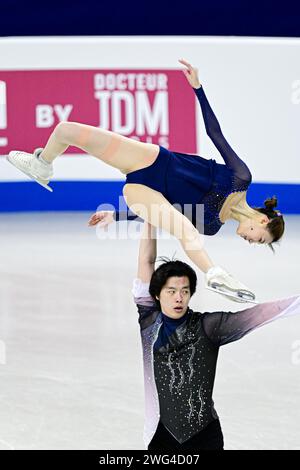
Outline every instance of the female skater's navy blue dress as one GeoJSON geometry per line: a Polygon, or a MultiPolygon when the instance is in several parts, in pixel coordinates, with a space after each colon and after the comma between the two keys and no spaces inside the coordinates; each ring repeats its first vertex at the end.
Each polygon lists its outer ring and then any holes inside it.
{"type": "MultiPolygon", "coordinates": [[[[208,101],[202,86],[199,89],[194,89],[202,110],[206,131],[224,160],[225,164],[219,164],[213,159],[206,159],[196,155],[174,152],[160,146],[160,151],[154,163],[147,167],[127,174],[125,183],[137,183],[142,184],[162,193],[168,201],[188,217],[201,233],[208,235],[213,235],[217,233],[223,224],[220,220],[219,214],[223,204],[228,195],[234,192],[246,191],[252,180],[251,174],[246,164],[241,160],[228,143],[223,135],[218,121],[208,101]]],[[[115,220],[123,220],[123,212],[116,211],[115,220]]],[[[127,214],[124,219],[136,219],[136,215],[127,214]]]]}

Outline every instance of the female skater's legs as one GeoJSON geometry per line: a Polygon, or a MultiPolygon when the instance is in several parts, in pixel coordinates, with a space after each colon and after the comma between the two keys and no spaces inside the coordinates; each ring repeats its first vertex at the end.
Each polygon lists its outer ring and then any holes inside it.
{"type": "Polygon", "coordinates": [[[65,152],[70,145],[78,147],[93,156],[118,169],[125,174],[151,165],[155,160],[159,152],[159,146],[154,144],[145,143],[134,140],[101,128],[74,122],[61,122],[56,126],[40,156],[48,163],[52,163],[55,158],[65,152]]]}
{"type": "Polygon", "coordinates": [[[203,242],[204,238],[193,225],[189,219],[172,206],[169,202],[161,193],[141,184],[130,184],[125,185],[123,189],[123,194],[127,204],[130,209],[153,226],[161,228],[177,238],[180,242],[184,250],[187,255],[201,271],[206,272],[214,265],[203,248],[203,242]]]}

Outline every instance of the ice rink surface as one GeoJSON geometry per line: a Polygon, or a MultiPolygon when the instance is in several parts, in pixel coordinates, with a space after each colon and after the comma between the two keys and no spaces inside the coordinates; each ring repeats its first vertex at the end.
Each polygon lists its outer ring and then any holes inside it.
{"type": "MultiPolygon", "coordinates": [[[[119,236],[113,240],[103,233],[100,239],[95,229],[87,226],[90,213],[0,214],[0,449],[145,449],[142,437],[144,408],[143,393],[142,355],[136,309],[131,296],[132,281],[136,274],[139,229],[142,225],[132,221],[129,230],[132,238],[126,240],[126,222],[119,223],[119,236]]],[[[237,342],[220,349],[214,395],[215,406],[221,421],[227,449],[300,449],[300,316],[276,321],[259,329],[237,342]]],[[[221,265],[256,292],[257,299],[262,302],[300,294],[299,268],[300,262],[299,242],[300,216],[288,216],[286,220],[286,234],[275,255],[265,246],[251,246],[236,236],[234,223],[229,223],[214,237],[206,237],[205,246],[215,263],[221,265]]],[[[197,311],[236,311],[250,306],[235,303],[204,289],[203,275],[198,271],[198,288],[189,306],[197,311]]],[[[162,235],[158,243],[158,254],[187,260],[178,242],[173,238],[169,240],[162,235]]]]}

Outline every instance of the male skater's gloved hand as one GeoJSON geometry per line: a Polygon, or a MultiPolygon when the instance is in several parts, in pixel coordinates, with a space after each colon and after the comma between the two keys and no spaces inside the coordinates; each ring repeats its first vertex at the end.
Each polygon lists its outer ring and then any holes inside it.
{"type": "Polygon", "coordinates": [[[240,302],[255,301],[255,294],[249,290],[246,286],[239,281],[235,279],[227,272],[223,268],[219,266],[214,266],[209,269],[205,275],[206,285],[205,287],[211,290],[213,290],[228,297],[235,301],[240,302]]]}

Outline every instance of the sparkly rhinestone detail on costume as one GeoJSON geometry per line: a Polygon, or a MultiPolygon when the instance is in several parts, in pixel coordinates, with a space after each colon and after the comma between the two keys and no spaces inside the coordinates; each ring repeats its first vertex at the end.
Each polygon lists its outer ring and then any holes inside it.
{"type": "MultiPolygon", "coordinates": [[[[223,224],[219,218],[219,214],[226,199],[231,193],[238,192],[242,192],[248,189],[250,182],[244,181],[232,174],[231,178],[216,177],[214,181],[211,189],[204,197],[201,202],[204,206],[204,235],[214,235],[219,231],[223,224]]],[[[224,165],[218,165],[220,172],[224,166],[224,165]]],[[[230,171],[227,168],[226,171],[230,171]]]]}
{"type": "Polygon", "coordinates": [[[189,310],[189,315],[184,323],[175,330],[165,345],[154,350],[154,372],[160,407],[160,419],[169,432],[181,443],[195,435],[215,418],[216,414],[212,404],[212,393],[215,374],[215,367],[217,356],[217,350],[208,339],[202,329],[201,314],[189,310]]]}

